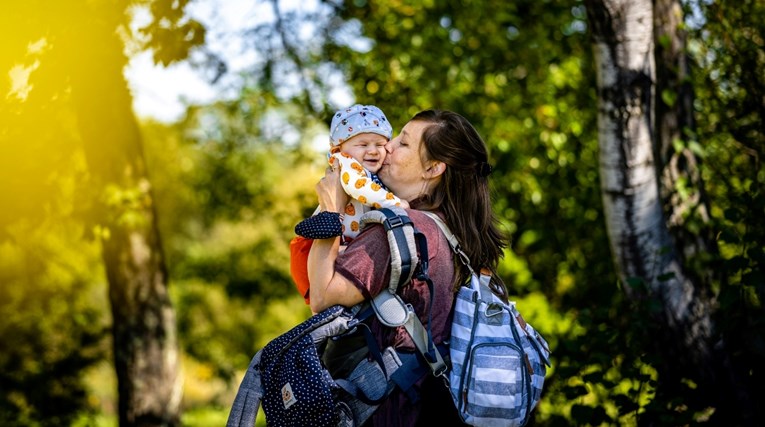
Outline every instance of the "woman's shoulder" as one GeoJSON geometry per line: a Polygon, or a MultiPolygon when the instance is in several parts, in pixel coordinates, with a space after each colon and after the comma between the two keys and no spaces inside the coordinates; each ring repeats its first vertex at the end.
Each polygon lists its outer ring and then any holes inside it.
{"type": "MultiPolygon", "coordinates": [[[[426,211],[415,209],[403,209],[416,229],[424,234],[429,241],[435,239],[441,235],[446,243],[445,237],[439,227],[431,215],[435,214],[443,220],[443,214],[436,211],[426,211]]],[[[376,238],[380,238],[381,234],[385,234],[386,231],[382,224],[375,221],[364,221],[364,225],[362,231],[366,238],[372,238],[372,234],[376,238]]]]}
{"type": "Polygon", "coordinates": [[[405,209],[407,215],[411,218],[413,222],[419,222],[421,223],[432,224],[433,226],[437,226],[434,216],[436,216],[443,221],[444,219],[443,213],[439,211],[430,211],[415,209],[405,209]]]}
{"type": "Polygon", "coordinates": [[[406,209],[406,211],[413,223],[420,231],[422,231],[429,240],[434,239],[448,243],[445,235],[441,230],[434,217],[435,216],[439,218],[443,221],[444,219],[443,213],[439,211],[428,211],[413,209],[406,209]]]}
{"type": "MultiPolygon", "coordinates": [[[[420,210],[406,208],[404,211],[411,221],[416,230],[424,234],[429,243],[434,243],[435,240],[439,240],[439,235],[444,238],[444,242],[446,242],[445,238],[430,213],[420,210]]],[[[382,223],[375,221],[361,221],[364,223],[359,237],[363,237],[365,241],[382,239],[387,245],[388,240],[384,236],[387,232],[382,223]]],[[[442,217],[441,212],[432,212],[438,215],[442,217]]]]}

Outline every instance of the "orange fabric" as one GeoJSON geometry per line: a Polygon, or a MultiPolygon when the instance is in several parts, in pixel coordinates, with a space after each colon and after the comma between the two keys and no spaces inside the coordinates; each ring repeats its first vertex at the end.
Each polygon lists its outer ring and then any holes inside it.
{"type": "Polygon", "coordinates": [[[290,271],[295,285],[298,291],[304,298],[306,304],[310,304],[309,292],[310,286],[307,270],[307,260],[313,239],[308,239],[301,236],[295,236],[290,243],[290,271]]]}

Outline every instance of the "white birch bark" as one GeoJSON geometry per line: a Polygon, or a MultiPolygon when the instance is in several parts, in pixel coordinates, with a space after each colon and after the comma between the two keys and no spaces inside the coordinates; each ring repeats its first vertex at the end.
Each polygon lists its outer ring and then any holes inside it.
{"type": "Polygon", "coordinates": [[[684,347],[694,347],[693,357],[706,358],[708,350],[705,340],[710,334],[711,324],[706,307],[695,304],[693,284],[684,276],[664,218],[654,158],[654,125],[653,108],[655,84],[655,73],[653,35],[653,6],[651,0],[607,0],[588,2],[594,45],[597,73],[597,87],[599,96],[598,131],[601,188],[611,249],[619,276],[628,295],[635,296],[634,289],[625,284],[634,278],[642,279],[650,291],[661,298],[669,328],[674,329],[676,337],[682,337],[684,347]]]}

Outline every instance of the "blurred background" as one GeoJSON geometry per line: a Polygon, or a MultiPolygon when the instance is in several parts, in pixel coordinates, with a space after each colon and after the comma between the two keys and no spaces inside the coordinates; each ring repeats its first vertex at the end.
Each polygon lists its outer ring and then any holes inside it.
{"type": "MultiPolygon", "coordinates": [[[[691,119],[672,142],[673,151],[692,154],[694,177],[676,181],[674,191],[682,201],[701,195],[709,211],[690,210],[680,225],[685,235],[712,239],[715,248],[684,260],[710,298],[715,342],[727,342],[726,366],[736,366],[744,385],[733,392],[708,387],[692,374],[669,375],[685,362],[684,355],[656,350],[656,333],[664,327],[649,320],[661,299],[630,297],[612,258],[603,210],[598,157],[598,94],[591,18],[601,3],[577,1],[373,0],[3,0],[0,25],[0,424],[10,426],[223,425],[249,360],[264,344],[311,314],[289,277],[289,245],[296,223],[315,209],[314,185],[323,173],[329,121],[334,110],[357,102],[381,106],[397,131],[415,112],[432,107],[457,111],[474,123],[490,148],[495,208],[513,241],[499,269],[524,317],[550,341],[554,360],[532,425],[747,425],[752,415],[715,402],[719,393],[747,403],[763,389],[761,361],[765,359],[763,244],[765,204],[762,155],[765,150],[765,6],[760,0],[645,2],[676,5],[685,68],[677,87],[657,90],[657,102],[673,107],[681,87],[692,90],[691,119]]],[[[672,39],[656,36],[657,49],[668,49],[672,39]]]]}

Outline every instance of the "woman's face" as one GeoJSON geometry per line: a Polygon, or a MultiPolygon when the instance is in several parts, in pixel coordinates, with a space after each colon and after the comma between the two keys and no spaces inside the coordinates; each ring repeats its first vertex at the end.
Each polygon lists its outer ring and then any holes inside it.
{"type": "Polygon", "coordinates": [[[385,147],[388,153],[378,174],[383,183],[397,196],[408,201],[412,200],[424,192],[427,182],[425,178],[427,176],[421,156],[422,133],[431,124],[423,121],[410,121],[404,126],[399,135],[392,139],[385,147]]]}

